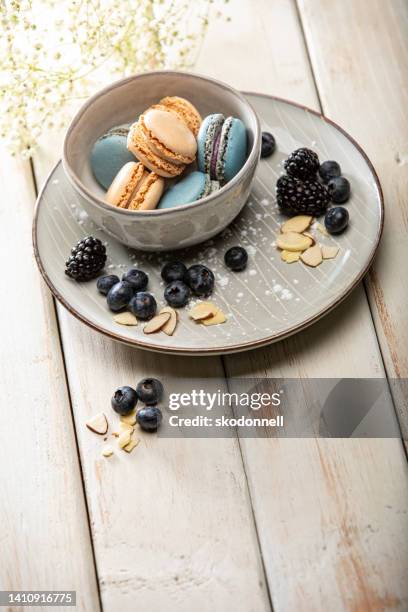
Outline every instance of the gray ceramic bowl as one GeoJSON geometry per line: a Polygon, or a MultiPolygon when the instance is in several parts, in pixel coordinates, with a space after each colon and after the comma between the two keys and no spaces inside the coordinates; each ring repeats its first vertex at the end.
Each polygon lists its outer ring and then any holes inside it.
{"type": "Polygon", "coordinates": [[[243,207],[249,195],[260,153],[261,133],[259,121],[255,112],[244,96],[232,88],[216,80],[189,73],[166,71],[146,73],[121,80],[102,90],[87,101],[74,118],[66,134],[63,150],[63,167],[85,210],[98,225],[127,246],[147,251],[171,250],[197,244],[210,238],[225,228],[238,214],[243,207]],[[115,208],[104,202],[104,193],[94,179],[89,162],[91,150],[95,140],[113,126],[133,122],[143,110],[163,97],[173,95],[184,97],[188,99],[196,106],[203,117],[211,113],[217,112],[238,117],[245,123],[248,135],[248,155],[246,163],[237,175],[218,192],[192,204],[171,209],[137,212],[115,208]]]}

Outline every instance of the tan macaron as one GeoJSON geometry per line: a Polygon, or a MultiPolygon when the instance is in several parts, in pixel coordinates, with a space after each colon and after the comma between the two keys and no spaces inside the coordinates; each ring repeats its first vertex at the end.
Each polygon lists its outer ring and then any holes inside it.
{"type": "Polygon", "coordinates": [[[114,179],[106,195],[106,201],[110,204],[117,207],[135,211],[140,210],[150,210],[155,209],[161,197],[164,187],[164,179],[153,172],[149,172],[140,162],[127,162],[121,169],[114,179]]]}
{"type": "Polygon", "coordinates": [[[184,98],[176,96],[172,96],[170,97],[166,97],[160,100],[159,104],[176,113],[186,124],[196,137],[197,136],[202,120],[202,119],[198,111],[194,106],[194,105],[184,98]]]}
{"type": "Polygon", "coordinates": [[[152,107],[142,114],[137,122],[131,126],[128,136],[127,147],[143,164],[161,176],[168,177],[178,176],[184,169],[185,165],[194,162],[197,150],[197,143],[193,133],[181,119],[174,113],[164,108],[152,107]]]}

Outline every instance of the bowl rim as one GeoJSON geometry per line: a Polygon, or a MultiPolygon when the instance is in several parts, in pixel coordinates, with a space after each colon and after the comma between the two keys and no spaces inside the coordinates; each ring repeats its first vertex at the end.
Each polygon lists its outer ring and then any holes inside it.
{"type": "Polygon", "coordinates": [[[74,116],[65,134],[62,155],[62,164],[68,179],[77,191],[92,204],[114,214],[124,215],[133,218],[153,218],[164,215],[173,215],[205,205],[209,202],[216,200],[220,194],[224,195],[238,184],[250,166],[258,161],[261,137],[261,128],[258,116],[252,105],[240,91],[221,81],[201,74],[186,71],[170,70],[160,70],[141,73],[120,79],[103,88],[87,99],[74,116]],[[123,86],[136,79],[142,79],[155,75],[164,75],[168,76],[181,75],[193,77],[217,85],[239,99],[249,110],[254,120],[255,130],[253,145],[243,166],[235,176],[217,191],[199,200],[172,208],[141,211],[132,211],[112,206],[96,196],[85,186],[72,169],[68,161],[68,140],[75,126],[85,113],[97,99],[112,90],[123,86]]]}

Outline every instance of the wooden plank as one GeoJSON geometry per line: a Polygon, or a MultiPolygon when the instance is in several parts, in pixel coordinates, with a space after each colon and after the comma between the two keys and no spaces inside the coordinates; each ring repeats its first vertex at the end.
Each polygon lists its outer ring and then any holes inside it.
{"type": "MultiPolygon", "coordinates": [[[[376,167],[384,192],[386,210],[384,234],[380,250],[366,283],[377,332],[389,377],[408,377],[408,330],[406,305],[408,290],[406,263],[408,256],[407,230],[408,226],[408,35],[408,4],[403,0],[353,0],[326,2],[315,0],[300,0],[299,8],[325,113],[350,131],[365,149],[376,167]]],[[[396,394],[395,398],[404,435],[408,439],[408,408],[402,397],[396,394]]]]}
{"type": "Polygon", "coordinates": [[[82,483],[53,302],[41,281],[34,265],[31,242],[32,209],[35,197],[30,165],[13,159],[0,149],[0,174],[3,202],[0,230],[0,252],[3,286],[0,325],[2,364],[0,371],[1,416],[0,439],[2,470],[2,489],[0,499],[0,522],[2,526],[0,553],[0,590],[55,590],[68,589],[77,591],[77,605],[79,609],[91,612],[99,610],[98,593],[82,483]]]}

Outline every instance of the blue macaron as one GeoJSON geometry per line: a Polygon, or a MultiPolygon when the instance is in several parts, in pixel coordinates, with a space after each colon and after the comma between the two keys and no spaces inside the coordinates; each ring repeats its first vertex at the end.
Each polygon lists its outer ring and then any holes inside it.
{"type": "Polygon", "coordinates": [[[209,174],[212,179],[225,183],[231,180],[239,171],[245,163],[247,155],[247,135],[245,126],[240,119],[232,117],[225,118],[224,115],[218,113],[207,116],[202,123],[197,138],[198,147],[197,156],[197,161],[199,170],[209,174]]]}
{"type": "Polygon", "coordinates": [[[127,148],[127,136],[129,129],[129,125],[121,125],[110,129],[107,133],[100,137],[95,143],[92,150],[90,159],[92,171],[98,183],[106,190],[108,189],[116,175],[123,166],[130,161],[135,161],[135,157],[127,148]]]}
{"type": "Polygon", "coordinates": [[[157,208],[160,209],[166,209],[188,204],[205,197],[216,191],[220,187],[218,181],[213,181],[208,174],[197,171],[193,171],[182,179],[167,189],[165,193],[162,197],[157,208]]]}

